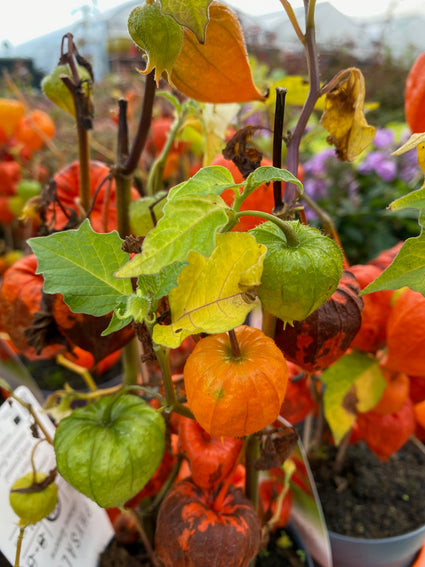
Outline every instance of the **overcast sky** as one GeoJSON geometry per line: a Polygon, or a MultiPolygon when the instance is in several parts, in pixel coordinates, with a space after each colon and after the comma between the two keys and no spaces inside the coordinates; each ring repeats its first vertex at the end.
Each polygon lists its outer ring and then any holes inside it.
{"type": "MultiPolygon", "coordinates": [[[[14,46],[59,28],[64,27],[79,19],[81,15],[81,7],[85,5],[94,5],[101,11],[118,6],[127,2],[122,0],[9,0],[3,8],[0,20],[0,43],[7,40],[14,46]]],[[[371,16],[388,13],[390,11],[402,12],[415,11],[425,14],[425,0],[328,0],[342,13],[352,16],[371,16]]],[[[283,10],[280,0],[229,0],[229,4],[249,14],[255,15],[268,13],[283,10]]],[[[294,8],[304,5],[303,0],[291,0],[294,8]]],[[[326,0],[316,0],[320,2],[326,0]]]]}

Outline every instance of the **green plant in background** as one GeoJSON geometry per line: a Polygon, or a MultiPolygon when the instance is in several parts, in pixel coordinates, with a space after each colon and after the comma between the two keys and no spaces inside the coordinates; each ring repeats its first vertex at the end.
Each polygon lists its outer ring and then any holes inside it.
{"type": "MultiPolygon", "coordinates": [[[[304,185],[306,194],[333,219],[347,258],[351,264],[363,263],[377,256],[382,250],[390,248],[400,241],[418,233],[417,216],[413,210],[391,212],[387,207],[391,201],[405,194],[407,190],[414,188],[420,178],[415,149],[413,149],[396,160],[392,154],[398,146],[400,138],[405,135],[402,124],[378,129],[373,143],[368,150],[352,164],[335,160],[333,149],[314,141],[315,153],[303,163],[305,176],[304,185]]],[[[306,210],[311,223],[317,222],[317,214],[311,209],[306,210]]]]}

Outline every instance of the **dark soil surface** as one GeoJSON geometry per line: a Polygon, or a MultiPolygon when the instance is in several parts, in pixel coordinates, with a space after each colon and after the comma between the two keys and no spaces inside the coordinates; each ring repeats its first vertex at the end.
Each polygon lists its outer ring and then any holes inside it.
{"type": "Polygon", "coordinates": [[[424,497],[425,475],[425,454],[413,442],[409,442],[387,461],[381,462],[361,443],[348,447],[343,470],[337,478],[333,473],[332,463],[336,450],[331,451],[329,461],[311,461],[311,467],[317,486],[328,528],[336,533],[358,537],[375,538],[395,536],[414,530],[425,523],[425,504],[424,497]]]}
{"type": "MultiPolygon", "coordinates": [[[[276,534],[272,534],[268,549],[257,556],[255,567],[306,567],[311,564],[307,562],[304,550],[299,547],[296,535],[290,530],[279,530],[276,534]]],[[[123,546],[114,539],[105,551],[101,554],[99,567],[151,567],[151,563],[143,549],[142,544],[136,544],[123,546]]]]}
{"type": "Polygon", "coordinates": [[[279,530],[272,534],[266,551],[260,551],[256,558],[255,567],[306,567],[313,564],[309,562],[302,545],[298,538],[296,533],[293,532],[291,528],[279,530]]]}
{"type": "Polygon", "coordinates": [[[114,538],[109,545],[100,556],[99,567],[153,567],[143,547],[142,544],[137,543],[125,546],[117,542],[114,538]]]}

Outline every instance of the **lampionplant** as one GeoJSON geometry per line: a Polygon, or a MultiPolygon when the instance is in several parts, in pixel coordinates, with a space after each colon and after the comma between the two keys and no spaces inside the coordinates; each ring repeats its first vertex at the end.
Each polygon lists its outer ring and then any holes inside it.
{"type": "MultiPolygon", "coordinates": [[[[286,521],[290,508],[289,481],[295,467],[289,456],[297,437],[292,427],[282,427],[285,397],[303,395],[307,402],[291,414],[295,422],[323,409],[335,444],[347,439],[356,420],[366,439],[375,417],[407,410],[405,374],[419,368],[399,369],[389,347],[408,291],[394,302],[376,283],[364,267],[351,272],[332,222],[316,207],[324,229],[309,227],[302,203],[311,204],[299,178],[299,144],[319,97],[325,100],[321,123],[341,160],[352,161],[372,142],[375,132],[364,116],[365,83],[360,69],[346,68],[321,87],[314,36],[314,1],[306,2],[306,33],[302,32],[289,3],[283,3],[296,32],[305,43],[309,60],[309,89],[295,129],[286,140],[286,170],[282,166],[285,91],[277,88],[273,129],[273,156],[268,161],[248,144],[243,128],[232,140],[230,153],[243,178],[235,180],[229,167],[211,164],[223,129],[207,120],[212,105],[252,102],[265,106],[268,97],[254,83],[239,22],[228,6],[214,0],[195,0],[182,9],[181,3],[150,0],[131,11],[128,24],[131,37],[145,55],[143,107],[135,138],[130,144],[125,100],[119,101],[116,163],[112,167],[90,159],[89,131],[93,128],[91,69],[76,50],[71,34],[67,35],[68,52],[62,47],[59,65],[42,83],[45,94],[76,119],[79,159],[58,172],[44,191],[39,212],[43,233],[28,240],[38,280],[62,339],[59,346],[86,348],[98,362],[101,343],[111,351],[123,346],[123,381],[112,389],[78,393],[67,390],[53,413],[60,418],[53,441],[58,473],[74,488],[104,508],[125,509],[133,519],[153,565],[249,565],[272,530],[286,521]],[[193,120],[201,127],[204,146],[204,166],[172,187],[164,170],[177,133],[193,120]],[[143,196],[131,186],[149,137],[156,95],[170,103],[176,119],[167,125],[167,137],[147,174],[143,196]],[[367,297],[381,298],[383,314],[376,337],[367,330],[377,311],[367,297]],[[103,321],[94,342],[78,340],[92,319],[103,321]],[[173,352],[185,357],[182,376],[173,366],[173,352]],[[243,203],[257,203],[266,190],[268,207],[247,208],[243,203]],[[381,367],[380,352],[388,344],[388,368],[381,367]],[[272,471],[259,491],[259,470],[272,471]],[[80,331],[65,328],[69,312],[80,331]],[[86,401],[82,408],[72,409],[73,396],[86,401]],[[143,523],[135,510],[143,508],[143,523]],[[156,88],[168,80],[163,93],[156,88]],[[256,221],[241,226],[247,217],[256,221]],[[370,307],[362,317],[363,304],[370,307]]],[[[56,344],[45,332],[38,351],[56,344]]],[[[29,319],[38,309],[20,297],[29,319]]],[[[10,293],[6,272],[0,299],[10,293]]],[[[25,337],[34,337],[34,322],[25,337]]]]}

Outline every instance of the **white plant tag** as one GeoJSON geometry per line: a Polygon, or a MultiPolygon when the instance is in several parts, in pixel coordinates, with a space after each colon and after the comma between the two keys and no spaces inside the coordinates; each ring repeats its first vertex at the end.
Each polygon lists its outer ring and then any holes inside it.
{"type": "MultiPolygon", "coordinates": [[[[25,567],[97,567],[100,554],[113,536],[113,530],[106,512],[95,503],[75,490],[58,475],[56,479],[58,487],[58,505],[49,517],[36,524],[25,529],[20,558],[20,566],[25,567]]],[[[7,400],[0,408],[0,550],[13,566],[15,560],[16,548],[19,531],[18,520],[9,503],[9,491],[13,482],[23,475],[31,471],[30,457],[32,448],[37,442],[29,430],[32,420],[28,411],[17,402],[7,400]]],[[[55,465],[54,453],[50,444],[44,442],[39,444],[35,452],[35,462],[37,470],[48,473],[55,465]]],[[[55,429],[48,417],[42,413],[41,407],[28,388],[21,386],[15,390],[16,395],[32,405],[42,423],[53,438],[55,429]]]]}

